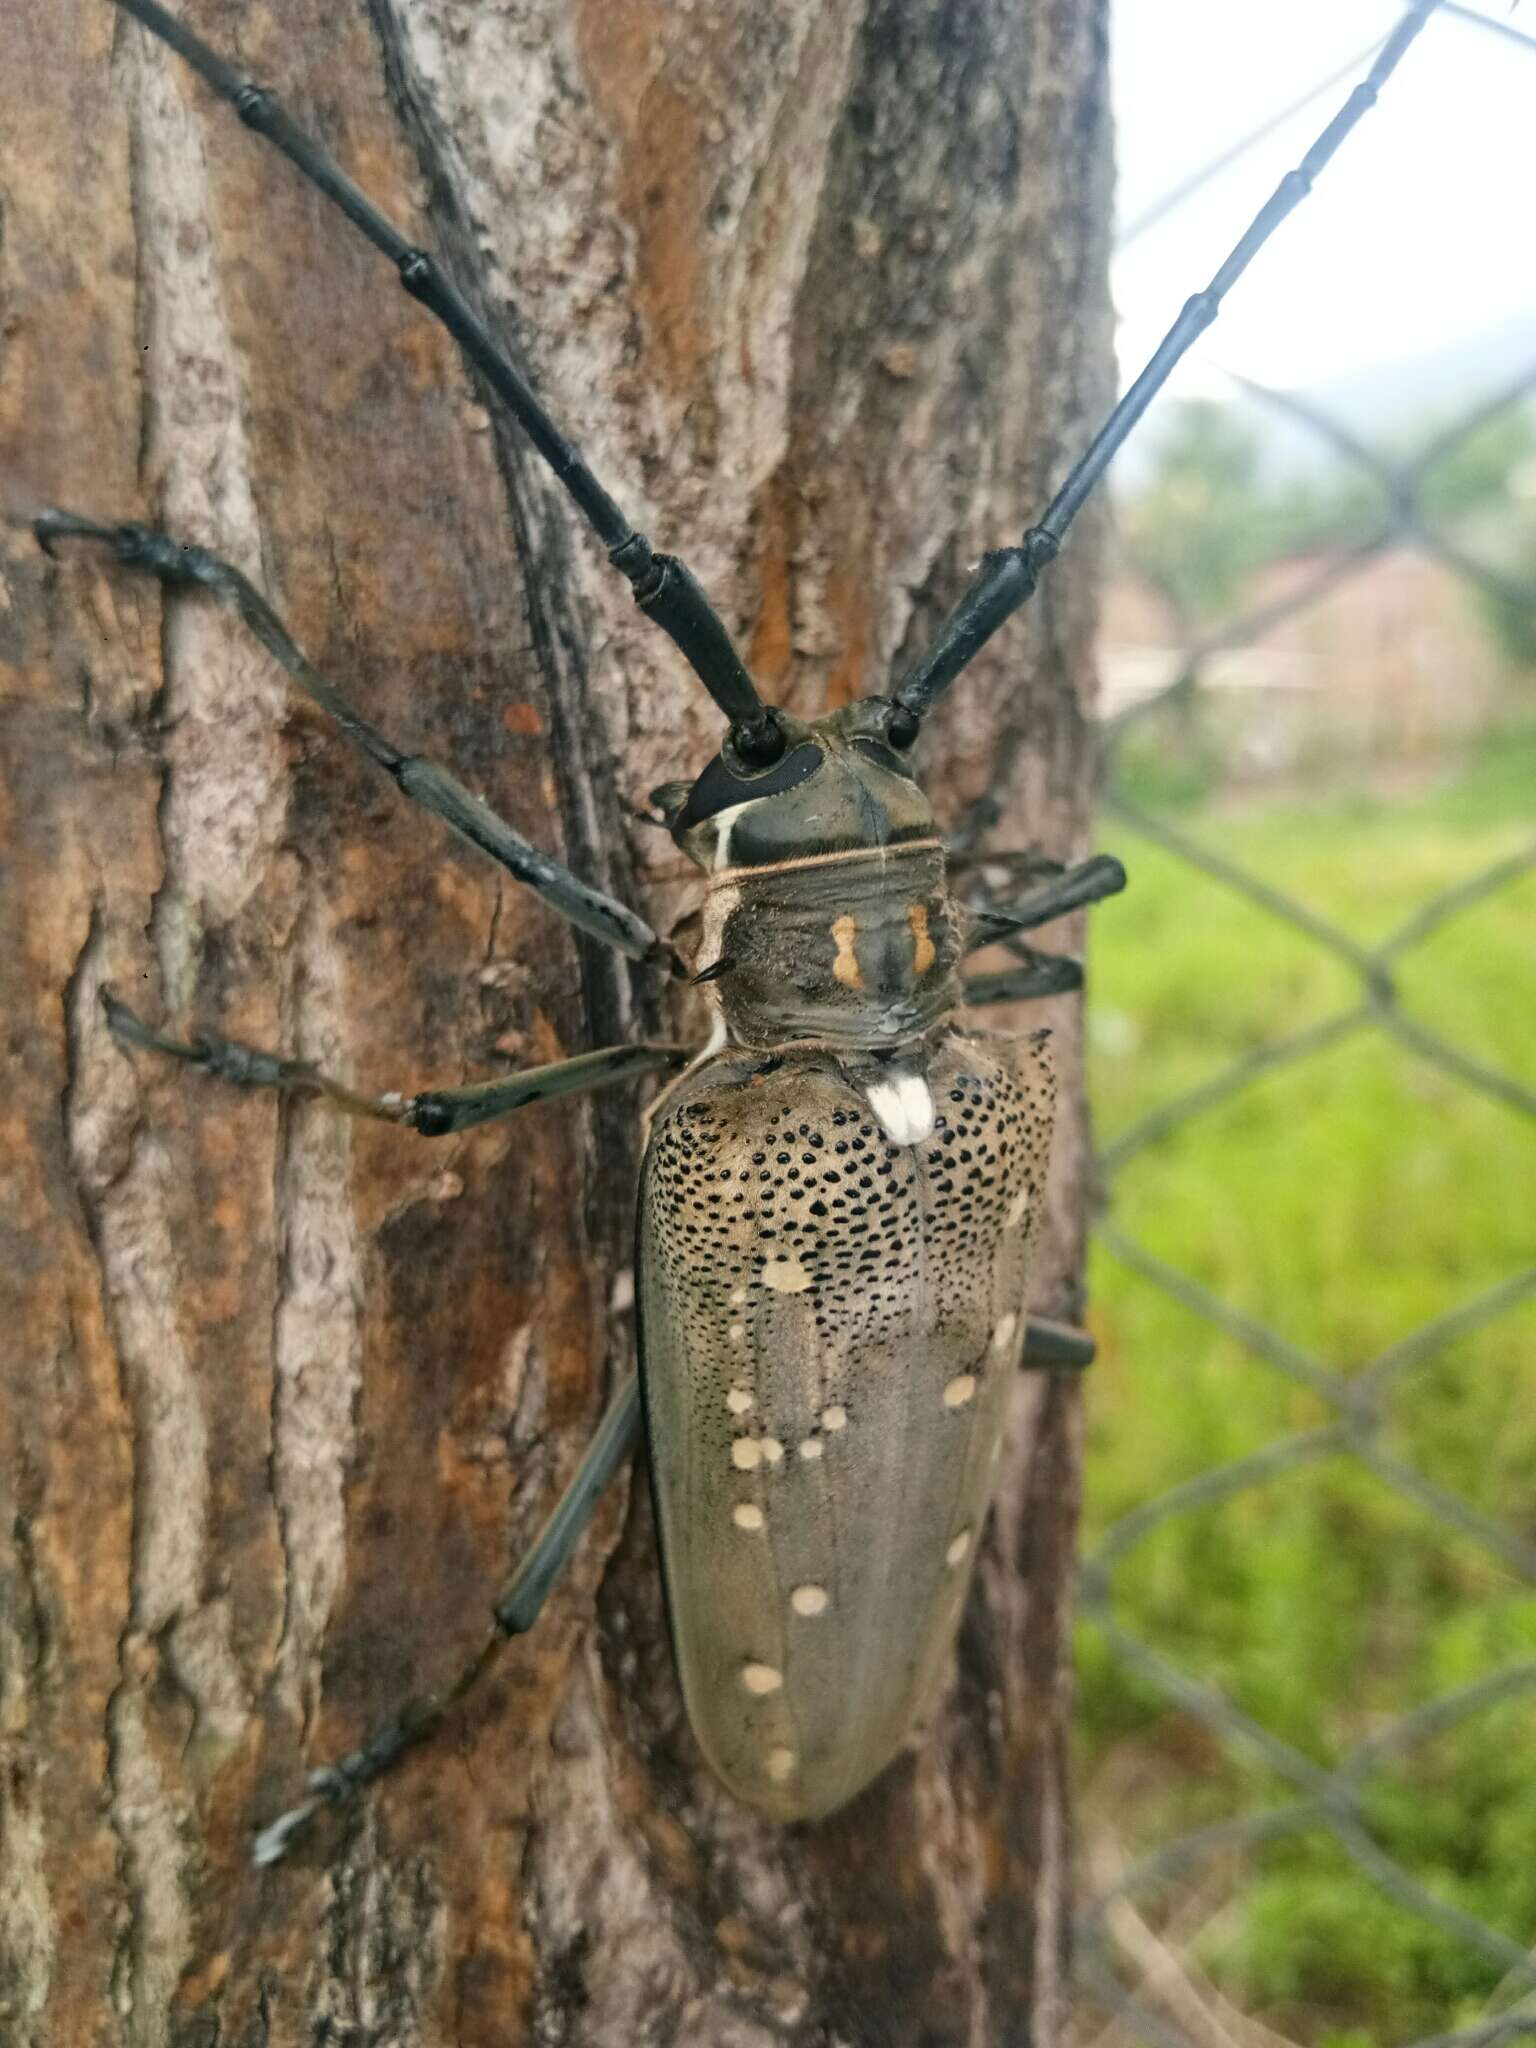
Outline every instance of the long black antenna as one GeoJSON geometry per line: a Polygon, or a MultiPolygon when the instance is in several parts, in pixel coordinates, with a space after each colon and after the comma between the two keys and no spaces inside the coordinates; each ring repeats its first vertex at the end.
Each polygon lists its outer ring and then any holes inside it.
{"type": "Polygon", "coordinates": [[[1272,233],[1309,192],[1315,180],[1378,94],[1441,0],[1415,0],[1382,45],[1366,78],[1354,90],[1296,167],[1283,178],[1204,290],[1189,299],[1148,363],[1115,408],[1038,523],[1026,531],[1019,546],[987,553],[973,582],[941,628],[936,641],[902,679],[893,693],[894,702],[915,718],[922,718],[991,636],[1032,595],[1041,572],[1055,558],[1070,523],[1145,410],[1194,341],[1216,318],[1225,295],[1272,233]]]}
{"type": "Polygon", "coordinates": [[[611,561],[629,580],[637,603],[674,640],[730,724],[735,749],[750,765],[767,765],[783,751],[784,739],[701,586],[680,559],[653,551],[555,423],[503,347],[430,255],[414,247],[294,120],[274,94],[246,79],[155,0],[115,0],[115,4],[177,52],[239,115],[242,121],[281,151],[395,265],[403,288],[440,320],[517,420],[606,547],[611,561]]]}

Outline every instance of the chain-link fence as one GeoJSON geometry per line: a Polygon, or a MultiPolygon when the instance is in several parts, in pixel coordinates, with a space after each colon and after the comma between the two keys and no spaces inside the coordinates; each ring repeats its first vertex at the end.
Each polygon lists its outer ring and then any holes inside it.
{"type": "MultiPolygon", "coordinates": [[[[1245,601],[1222,624],[1193,626],[1156,682],[1110,713],[1105,838],[1132,868],[1132,896],[1101,914],[1099,949],[1114,946],[1108,919],[1133,916],[1138,850],[1234,895],[1338,963],[1348,990],[1297,1025],[1253,1033],[1223,1065],[1197,1073],[1106,1136],[1098,1243],[1123,1290],[1155,1290],[1183,1329],[1209,1332],[1216,1352],[1189,1398],[1242,1406],[1260,1374],[1289,1382],[1292,1425],[1110,1515],[1097,1530],[1083,1569],[1084,1628],[1105,1673],[1135,1701],[1181,1794],[1136,1795],[1139,1841],[1097,1855],[1091,1810],[1078,1951],[1080,2043],[1273,2044],[1287,2038],[1400,2048],[1406,2036],[1328,1998],[1329,1963],[1297,1955],[1294,2011],[1311,2008],[1305,2024],[1274,2027],[1226,1996],[1189,1925],[1233,1927],[1258,1876],[1293,1844],[1325,1835],[1352,1868],[1329,1864],[1339,1925],[1370,1921],[1374,1899],[1427,1924],[1468,1959],[1455,1996],[1446,1993],[1435,2031],[1409,2027],[1418,2048],[1536,2036],[1536,1922],[1517,1883],[1497,1909],[1469,1910],[1457,1870],[1517,1821],[1508,1801],[1457,1773],[1470,1756],[1529,1743],[1523,1776],[1536,1781],[1536,1714],[1510,1704],[1536,1701],[1536,1663],[1525,1622],[1485,1634],[1475,1673],[1446,1661],[1388,1707],[1369,1669],[1338,1673],[1350,1737],[1333,1750],[1265,1712],[1219,1652],[1220,1623],[1184,1634],[1174,1590],[1128,1608],[1124,1575],[1171,1530],[1197,1523],[1211,1546],[1264,1542],[1268,1505],[1297,1475],[1346,1460],[1354,1483],[1385,1490],[1459,1554],[1470,1548],[1493,1560],[1481,1597],[1494,1605],[1536,1585],[1536,1470],[1526,1465],[1523,1527],[1519,1484],[1498,1489],[1498,1508],[1437,1474],[1431,1434],[1399,1429],[1398,1404],[1429,1369],[1536,1297],[1536,1263],[1459,1283],[1455,1263],[1421,1277],[1413,1324],[1363,1360],[1328,1315],[1290,1317],[1282,1289],[1256,1306],[1197,1277],[1161,1239],[1156,1199],[1142,1194],[1128,1223],[1122,1191],[1133,1162],[1154,1174],[1200,1119],[1233,1114],[1281,1077],[1372,1041],[1433,1082],[1427,1143],[1452,1089],[1478,1097],[1502,1118],[1536,1118],[1534,1072],[1489,1055],[1416,999],[1436,959],[1430,943],[1536,870],[1536,839],[1525,837],[1426,895],[1385,936],[1367,944],[1263,866],[1263,857],[1158,798],[1131,768],[1147,736],[1184,728],[1204,699],[1228,694],[1237,730],[1287,683],[1277,656],[1255,685],[1252,660],[1391,560],[1430,562],[1519,631],[1536,627],[1536,589],[1519,559],[1499,559],[1519,509],[1507,498],[1460,527],[1443,516],[1437,478],[1478,436],[1498,438],[1536,395],[1536,344],[1530,365],[1403,456],[1383,453],[1346,421],[1282,391],[1246,385],[1251,402],[1278,411],[1373,487],[1376,505],[1301,561],[1283,589],[1249,576],[1245,601]],[[1432,1797],[1443,1820],[1437,1847],[1420,1857],[1405,1851],[1395,1800],[1432,1797]],[[1219,690],[1239,651],[1249,657],[1248,690],[1219,690]],[[1467,535],[1497,531],[1501,546],[1482,551],[1467,535]]],[[[1536,1184],[1510,1182],[1508,1152],[1486,1144],[1459,1189],[1470,1208],[1485,1199],[1536,1218],[1536,1184]]],[[[1536,41],[1506,22],[1454,9],[1498,40],[1536,85],[1536,41]]],[[[1255,1192],[1237,1180],[1208,1188],[1213,1230],[1255,1192]]],[[[1383,1230],[1415,1200],[1411,1185],[1382,1190],[1383,1230]]],[[[1237,1633],[1274,1626],[1252,1603],[1229,1616],[1237,1633]]],[[[1137,1401],[1136,1360],[1127,1358],[1118,1400],[1137,1401]]],[[[1536,1400],[1536,1380],[1517,1378],[1510,1399],[1536,1400]]],[[[1323,1186],[1317,1188],[1317,1231],[1332,1228],[1323,1186]]],[[[1512,1001],[1536,1009],[1536,973],[1512,1001]]],[[[1444,1403],[1458,1398],[1453,1374],[1439,1382],[1444,1403]]],[[[1536,1831],[1523,1852],[1536,1868],[1536,1831]]]]}

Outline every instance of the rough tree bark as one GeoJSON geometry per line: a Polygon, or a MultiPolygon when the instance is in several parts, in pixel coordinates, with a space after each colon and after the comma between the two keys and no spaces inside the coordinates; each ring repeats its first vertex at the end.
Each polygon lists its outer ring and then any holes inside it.
{"type": "MultiPolygon", "coordinates": [[[[1066,1890],[1064,1621],[1075,1501],[1076,1393],[1060,1381],[1021,1381],[1001,1498],[938,1724],[850,1812],[781,1833],[738,1810],[704,1773],[678,1709],[642,1478],[616,1487],[548,1614],[460,1724],[271,1874],[248,1867],[248,1831],[405,1692],[428,1687],[478,1639],[491,1592],[568,1475],[634,1342],[627,1287],[638,1133],[626,1098],[544,1108],[438,1146],[127,1059],[105,1038],[96,995],[109,982],[156,1020],[297,1049],[378,1088],[457,1080],[661,1026],[665,991],[590,947],[394,797],[222,615],[72,551],[56,568],[10,531],[0,585],[5,1078],[0,1427],[0,2036],[14,2048],[266,2044],[1050,2044],[1060,2017],[1066,1890]]],[[[183,0],[186,14],[327,134],[344,164],[490,308],[621,503],[701,573],[773,698],[806,715],[876,686],[923,640],[984,547],[1014,536],[1100,411],[1106,394],[1104,0],[486,0],[183,0]]],[[[637,615],[551,484],[377,257],[176,62],[100,0],[21,0],[0,10],[0,426],[5,500],[156,519],[229,555],[272,595],[312,654],[407,748],[439,757],[572,866],[668,921],[692,900],[677,858],[626,804],[708,758],[719,728],[670,646],[637,615]]],[[[935,717],[923,758],[946,816],[998,776],[1006,814],[991,841],[1077,854],[1085,840],[1092,519],[1042,594],[935,717]]],[[[1073,1008],[1054,1005],[1067,1086],[1037,1303],[1070,1307],[1081,1253],[1085,1161],[1073,1008]]]]}

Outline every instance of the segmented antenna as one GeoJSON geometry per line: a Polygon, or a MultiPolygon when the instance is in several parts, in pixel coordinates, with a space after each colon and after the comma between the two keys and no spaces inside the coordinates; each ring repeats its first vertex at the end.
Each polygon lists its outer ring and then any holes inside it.
{"type": "Polygon", "coordinates": [[[1216,319],[1225,296],[1272,233],[1309,192],[1314,181],[1368,108],[1442,0],[1415,0],[1382,45],[1365,79],[1357,85],[1297,166],[1285,175],[1204,290],[1189,299],[1138,378],[1126,391],[1037,524],[1027,530],[1018,546],[987,553],[972,583],[941,628],[935,642],[898,683],[892,702],[920,721],[996,630],[1032,596],[1040,575],[1057,554],[1070,523],[1139,419],[1191,345],[1216,319]]]}
{"type": "Polygon", "coordinates": [[[414,247],[343,172],[322,146],[299,126],[274,94],[245,78],[155,0],[114,0],[117,5],[180,55],[250,128],[270,142],[395,265],[402,286],[442,323],[518,422],[607,549],[610,561],[629,579],[637,604],[672,638],[728,721],[737,753],[752,766],[766,765],[783,753],[784,739],[701,586],[680,559],[653,551],[556,424],[508,353],[430,255],[414,247]]]}

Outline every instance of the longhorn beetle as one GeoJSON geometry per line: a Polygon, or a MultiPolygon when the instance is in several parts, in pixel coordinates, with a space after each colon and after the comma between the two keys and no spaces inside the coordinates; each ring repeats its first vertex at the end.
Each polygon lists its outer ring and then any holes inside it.
{"type": "Polygon", "coordinates": [[[1043,1033],[1021,1039],[962,1026],[960,1006],[1054,993],[1079,984],[1077,963],[1030,952],[1018,935],[1123,887],[1124,871],[1106,856],[1045,876],[1012,906],[971,911],[950,892],[945,847],[910,762],[925,714],[1034,589],[1109,461],[1261,245],[1306,192],[1421,30],[1437,0],[1409,7],[1355,90],[1176,322],[1020,544],[990,552],[927,650],[893,687],[808,724],[765,704],[701,587],[680,559],[653,551],[559,429],[493,334],[430,255],[412,247],[266,89],[248,81],[154,0],[117,0],[297,167],[395,265],[403,287],[442,323],[560,480],[648,616],[670,636],[727,721],[727,736],[700,776],[654,794],[673,840],[708,876],[699,950],[688,963],[637,915],[539,852],[442,768],[402,753],[308,662],[259,592],[231,565],[157,531],[53,509],[30,522],[45,550],[66,539],[107,544],[124,567],[226,601],[295,681],[402,790],[595,940],[708,989],[715,1027],[704,1050],[625,1044],[471,1086],[368,1098],[304,1063],[225,1040],[162,1037],[106,993],[114,1037],[242,1085],[321,1095],[344,1113],[390,1120],[432,1137],[507,1115],[528,1102],[679,1068],[653,1106],[641,1180],[637,1263],[641,1370],[619,1393],[553,1515],[499,1599],[485,1646],[443,1694],[410,1705],[351,1756],[311,1775],[305,1798],[256,1837],[255,1860],[274,1862],[315,1813],[376,1777],[469,1691],[507,1637],[531,1627],[611,1475],[646,1433],[674,1646],[690,1720],[710,1765],[739,1799],[779,1821],[821,1816],[848,1801],[890,1760],[941,1674],[957,1625],[992,1487],[1007,1382],[1017,1366],[1082,1366],[1093,1352],[1082,1333],[1025,1318],[1025,1285],[1052,1123],[1053,1082],[1043,1033]],[[1002,937],[1021,955],[1015,970],[965,981],[957,971],[966,953],[1002,937]]]}

